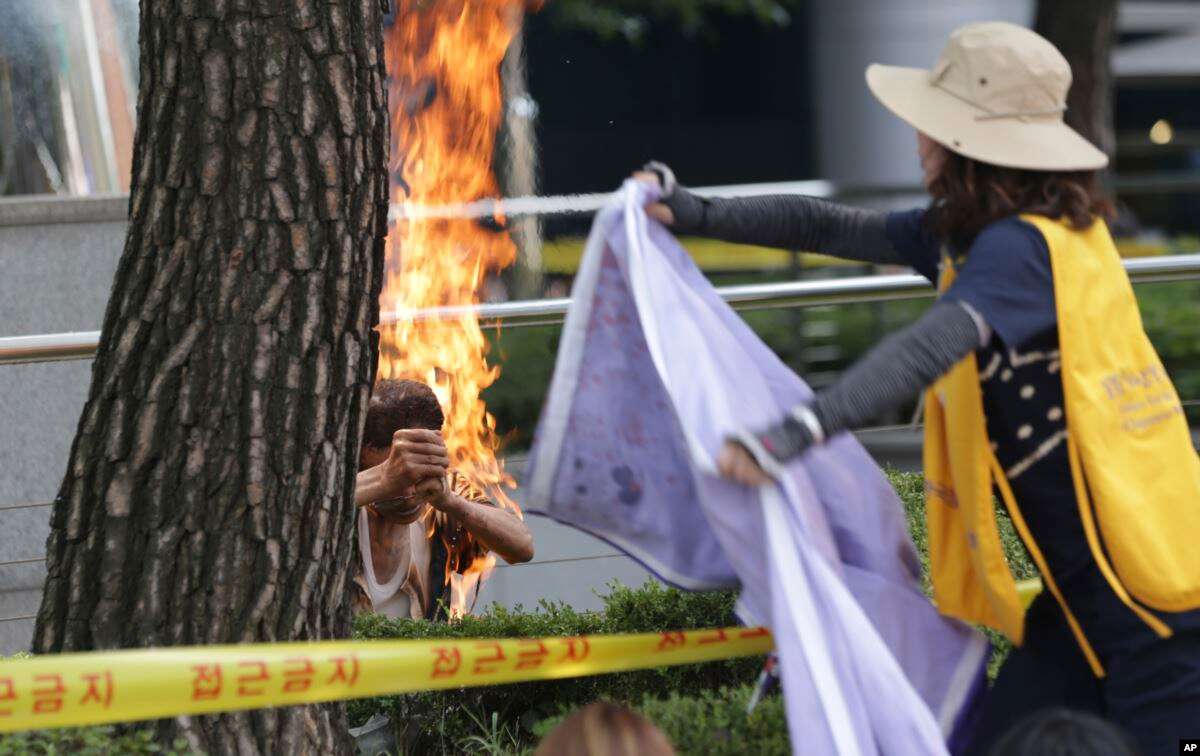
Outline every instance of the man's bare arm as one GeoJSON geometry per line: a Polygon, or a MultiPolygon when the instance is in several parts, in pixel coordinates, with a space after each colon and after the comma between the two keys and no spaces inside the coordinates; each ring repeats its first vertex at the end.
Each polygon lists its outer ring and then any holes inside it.
{"type": "Polygon", "coordinates": [[[376,466],[359,472],[356,477],[355,504],[358,507],[366,506],[377,501],[381,501],[394,496],[389,489],[394,488],[383,480],[381,466],[376,466]]]}
{"type": "Polygon", "coordinates": [[[452,492],[446,491],[442,480],[430,480],[418,486],[418,495],[428,495],[430,505],[452,517],[460,524],[487,549],[497,554],[509,564],[529,562],[533,557],[534,548],[532,535],[525,522],[513,513],[486,503],[472,501],[452,492]]]}
{"type": "Polygon", "coordinates": [[[533,536],[524,521],[511,512],[491,505],[472,501],[453,493],[449,493],[444,496],[441,509],[454,518],[488,549],[494,552],[510,564],[529,562],[534,557],[533,536]]]}

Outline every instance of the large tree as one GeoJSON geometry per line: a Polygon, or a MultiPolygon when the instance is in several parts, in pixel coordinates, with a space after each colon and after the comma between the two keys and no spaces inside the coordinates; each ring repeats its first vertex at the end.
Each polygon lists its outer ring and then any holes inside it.
{"type": "MultiPolygon", "coordinates": [[[[380,0],[143,0],[140,13],[140,86],[128,234],[105,317],[89,394],[52,516],[47,581],[33,641],[37,652],[325,638],[348,635],[350,618],[345,592],[359,436],[371,387],[386,223],[388,122],[385,97],[380,0]]],[[[212,752],[347,752],[351,748],[341,707],[324,706],[170,720],[161,724],[163,737],[185,736],[196,749],[212,752]]]]}
{"type": "Polygon", "coordinates": [[[1115,153],[1111,65],[1111,50],[1115,39],[1118,8],[1118,0],[1038,0],[1034,24],[1035,30],[1057,46],[1072,65],[1073,81],[1068,97],[1065,121],[1112,157],[1115,153]]]}

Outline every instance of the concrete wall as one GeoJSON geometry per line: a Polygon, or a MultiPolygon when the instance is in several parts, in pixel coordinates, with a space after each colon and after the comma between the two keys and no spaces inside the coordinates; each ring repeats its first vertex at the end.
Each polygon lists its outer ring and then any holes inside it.
{"type": "MultiPolygon", "coordinates": [[[[0,655],[27,647],[33,624],[29,617],[37,610],[45,574],[44,549],[48,530],[49,504],[57,492],[90,378],[90,360],[39,364],[0,366],[0,655]]],[[[0,200],[0,337],[98,329],[124,237],[125,198],[0,200]]]]}

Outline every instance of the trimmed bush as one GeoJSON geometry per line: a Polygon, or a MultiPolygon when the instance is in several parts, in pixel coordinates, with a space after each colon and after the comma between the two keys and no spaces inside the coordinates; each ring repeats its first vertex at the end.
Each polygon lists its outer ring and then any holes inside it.
{"type": "MultiPolygon", "coordinates": [[[[1197,358],[1200,353],[1200,319],[1195,317],[1195,303],[1200,300],[1200,282],[1151,283],[1136,288],[1144,326],[1180,396],[1185,401],[1200,401],[1200,362],[1197,358]]],[[[1192,404],[1184,407],[1192,425],[1200,424],[1200,405],[1192,404]]]]}
{"type": "MultiPolygon", "coordinates": [[[[755,679],[763,663],[759,657],[568,679],[430,692],[350,702],[351,721],[359,725],[375,713],[387,714],[398,726],[398,737],[410,753],[463,751],[472,736],[504,739],[514,734],[521,743],[529,743],[534,723],[599,699],[628,703],[667,696],[675,691],[706,691],[747,684],[755,679]],[[508,729],[492,727],[491,717],[508,729]]],[[[649,582],[638,590],[614,584],[605,599],[603,612],[578,612],[562,604],[544,603],[533,613],[493,606],[486,614],[439,626],[418,620],[390,620],[376,615],[361,617],[356,624],[357,638],[446,638],[555,636],[683,630],[738,624],[733,614],[734,595],[730,593],[688,593],[649,582]]]]}
{"type": "Polygon", "coordinates": [[[125,756],[143,756],[153,754],[159,756],[182,756],[190,752],[185,741],[177,740],[172,749],[164,749],[154,741],[154,732],[148,729],[120,734],[114,726],[93,727],[31,732],[0,736],[0,756],[53,756],[59,754],[76,754],[80,756],[108,756],[113,753],[125,756]]]}

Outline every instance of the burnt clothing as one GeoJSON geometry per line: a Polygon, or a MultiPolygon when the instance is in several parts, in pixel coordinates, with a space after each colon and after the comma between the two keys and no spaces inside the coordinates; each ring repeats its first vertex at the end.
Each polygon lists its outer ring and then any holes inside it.
{"type": "MultiPolygon", "coordinates": [[[[378,611],[392,617],[437,620],[446,618],[444,603],[449,600],[447,572],[465,570],[476,559],[487,552],[456,520],[430,507],[414,523],[392,523],[366,506],[357,516],[366,522],[368,541],[365,549],[361,537],[364,528],[358,528],[357,548],[352,563],[352,605],[355,612],[378,611]],[[365,561],[369,554],[371,574],[382,589],[376,588],[376,601],[372,601],[371,579],[367,573],[365,561]]],[[[461,475],[452,471],[446,479],[451,492],[469,501],[491,505],[491,501],[461,475]]]]}

